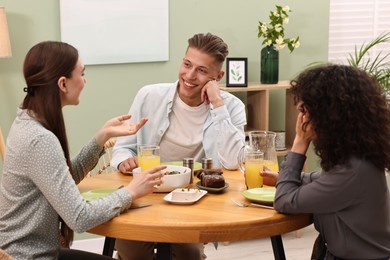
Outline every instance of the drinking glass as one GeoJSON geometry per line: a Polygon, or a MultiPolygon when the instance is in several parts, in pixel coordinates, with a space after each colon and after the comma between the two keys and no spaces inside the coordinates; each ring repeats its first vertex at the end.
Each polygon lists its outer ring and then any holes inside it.
{"type": "Polygon", "coordinates": [[[138,160],[138,164],[142,171],[144,171],[155,167],[160,165],[160,147],[156,145],[138,145],[137,150],[138,160]]]}
{"type": "Polygon", "coordinates": [[[264,152],[247,149],[244,149],[243,152],[239,158],[239,165],[240,171],[245,174],[245,180],[247,189],[258,188],[263,187],[263,177],[259,175],[262,170],[263,172],[264,160],[264,152]]]}

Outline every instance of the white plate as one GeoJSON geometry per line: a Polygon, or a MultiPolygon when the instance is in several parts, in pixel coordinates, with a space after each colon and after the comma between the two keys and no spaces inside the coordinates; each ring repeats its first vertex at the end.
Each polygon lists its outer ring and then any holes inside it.
{"type": "MultiPolygon", "coordinates": [[[[172,192],[168,194],[164,197],[164,200],[170,203],[175,204],[192,204],[196,202],[202,198],[203,196],[207,194],[207,191],[203,190],[199,190],[198,194],[199,194],[196,198],[189,200],[172,200],[172,192]]],[[[194,189],[197,190],[198,192],[198,189],[194,189]]]]}

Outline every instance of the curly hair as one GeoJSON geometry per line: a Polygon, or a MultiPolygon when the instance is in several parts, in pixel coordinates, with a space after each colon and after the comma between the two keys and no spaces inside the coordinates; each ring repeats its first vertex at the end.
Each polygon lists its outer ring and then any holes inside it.
{"type": "Polygon", "coordinates": [[[383,88],[372,77],[362,70],[350,66],[329,64],[324,66],[311,68],[301,73],[296,79],[291,81],[291,90],[294,96],[295,103],[302,101],[305,109],[310,114],[310,121],[317,137],[313,141],[315,153],[321,158],[321,167],[325,170],[329,170],[335,166],[347,163],[349,158],[353,156],[369,161],[379,169],[390,169],[390,109],[385,97],[383,88]]]}

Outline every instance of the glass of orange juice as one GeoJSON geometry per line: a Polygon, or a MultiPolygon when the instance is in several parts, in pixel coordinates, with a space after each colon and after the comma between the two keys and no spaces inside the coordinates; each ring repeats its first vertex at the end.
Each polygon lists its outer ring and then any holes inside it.
{"type": "Polygon", "coordinates": [[[155,167],[160,165],[160,147],[156,145],[138,145],[137,150],[138,160],[138,164],[141,169],[141,171],[144,171],[155,167]]]}
{"type": "Polygon", "coordinates": [[[245,180],[247,188],[247,189],[258,188],[262,187],[263,185],[263,178],[264,177],[260,176],[260,172],[263,171],[264,161],[264,153],[260,151],[249,150],[245,150],[241,160],[239,158],[239,163],[240,169],[245,175],[245,180]]]}

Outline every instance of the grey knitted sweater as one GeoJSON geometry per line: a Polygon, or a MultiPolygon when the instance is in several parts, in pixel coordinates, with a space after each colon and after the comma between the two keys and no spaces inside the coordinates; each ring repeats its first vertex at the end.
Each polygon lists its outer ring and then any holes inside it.
{"type": "Polygon", "coordinates": [[[84,200],[76,186],[96,164],[103,149],[93,139],[72,159],[73,177],[70,173],[59,141],[54,134],[46,129],[38,122],[29,116],[25,110],[18,109],[16,118],[11,128],[7,139],[0,198],[0,247],[6,251],[16,259],[56,259],[60,248],[59,235],[59,216],[63,219],[71,229],[77,232],[83,232],[95,226],[105,222],[118,215],[131,204],[131,197],[125,189],[121,189],[104,198],[93,201],[89,203],[84,200]]]}

